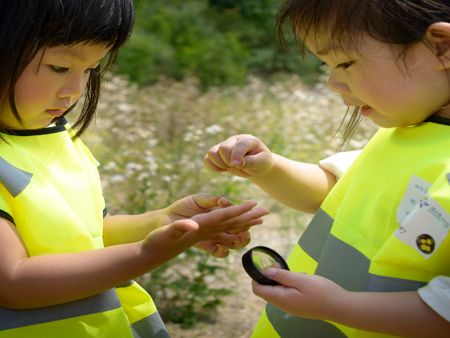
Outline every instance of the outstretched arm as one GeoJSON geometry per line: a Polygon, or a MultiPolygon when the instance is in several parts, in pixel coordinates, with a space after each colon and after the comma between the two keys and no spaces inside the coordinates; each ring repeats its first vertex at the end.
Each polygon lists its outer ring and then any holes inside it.
{"type": "MultiPolygon", "coordinates": [[[[184,218],[189,218],[199,214],[206,213],[214,209],[232,206],[231,202],[227,198],[198,193],[198,194],[190,195],[180,199],[165,208],[136,215],[108,215],[104,220],[104,241],[106,246],[136,242],[145,238],[149,232],[154,230],[163,225],[165,225],[184,218]]],[[[236,233],[232,233],[228,231],[214,235],[210,238],[198,242],[194,245],[216,257],[224,257],[228,255],[228,248],[236,249],[247,245],[250,240],[250,235],[247,229],[236,233]]],[[[262,223],[262,219],[260,218],[249,221],[247,228],[262,223]]]]}
{"type": "Polygon", "coordinates": [[[448,337],[450,332],[450,323],[433,311],[426,303],[422,301],[417,292],[351,292],[344,289],[333,282],[320,276],[291,272],[279,269],[269,269],[264,272],[272,279],[277,281],[282,285],[274,286],[264,286],[253,282],[253,290],[255,294],[285,311],[294,315],[309,318],[332,321],[360,329],[409,337],[426,337],[441,338],[448,337]]]}
{"type": "Polygon", "coordinates": [[[205,166],[215,171],[230,173],[234,175],[248,178],[277,200],[290,207],[306,212],[314,213],[336,182],[336,177],[331,173],[318,165],[293,161],[273,153],[257,138],[251,135],[235,135],[212,147],[204,159],[205,166]]]}
{"type": "Polygon", "coordinates": [[[20,309],[38,307],[62,303],[94,295],[151,270],[174,257],[195,243],[227,230],[239,232],[247,228],[249,222],[266,214],[267,210],[263,208],[255,208],[256,202],[247,202],[242,204],[213,210],[187,219],[182,219],[153,231],[142,241],[75,253],[52,254],[28,257],[26,249],[13,224],[4,219],[0,219],[0,289],[0,306],[20,309]]]}

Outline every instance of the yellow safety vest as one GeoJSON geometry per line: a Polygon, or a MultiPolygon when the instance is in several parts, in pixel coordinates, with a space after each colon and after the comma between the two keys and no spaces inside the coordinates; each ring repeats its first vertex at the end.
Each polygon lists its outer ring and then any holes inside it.
{"type": "MultiPolygon", "coordinates": [[[[443,123],[427,122],[415,127],[379,130],[353,164],[331,191],[288,258],[288,264],[293,271],[319,275],[329,278],[350,291],[392,292],[416,290],[438,275],[450,275],[450,237],[448,233],[450,226],[450,126],[443,123]]],[[[332,322],[302,318],[289,315],[271,304],[267,304],[253,333],[253,338],[265,338],[280,337],[285,338],[392,337],[388,335],[360,330],[332,322]]]]}
{"type": "MultiPolygon", "coordinates": [[[[98,163],[80,139],[74,141],[70,138],[73,133],[65,122],[42,130],[20,131],[1,134],[3,138],[0,142],[0,217],[6,218],[14,224],[30,256],[58,253],[78,252],[103,248],[103,218],[106,211],[97,167],[98,163]]],[[[91,297],[64,304],[28,310],[17,310],[0,307],[0,338],[76,338],[93,337],[98,338],[169,337],[150,295],[134,281],[91,297]]]]}

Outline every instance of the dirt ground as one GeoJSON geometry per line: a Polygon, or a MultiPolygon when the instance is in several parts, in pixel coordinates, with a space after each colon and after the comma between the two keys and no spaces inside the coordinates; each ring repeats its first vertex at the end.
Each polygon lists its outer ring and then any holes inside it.
{"type": "MultiPolygon", "coordinates": [[[[253,327],[257,321],[265,302],[253,294],[251,290],[251,280],[242,267],[241,262],[242,255],[245,251],[234,252],[230,258],[230,267],[232,267],[232,272],[236,280],[236,287],[235,291],[224,299],[224,304],[220,307],[215,323],[201,323],[190,329],[184,329],[175,324],[166,323],[172,338],[246,338],[250,337],[253,327]]],[[[293,226],[287,227],[281,224],[280,217],[276,214],[270,214],[265,220],[264,225],[253,228],[252,233],[252,240],[248,248],[258,245],[263,245],[268,246],[274,249],[286,258],[294,244],[296,243],[302,231],[300,226],[293,226]]],[[[302,219],[298,222],[305,222],[308,220],[302,219]]]]}

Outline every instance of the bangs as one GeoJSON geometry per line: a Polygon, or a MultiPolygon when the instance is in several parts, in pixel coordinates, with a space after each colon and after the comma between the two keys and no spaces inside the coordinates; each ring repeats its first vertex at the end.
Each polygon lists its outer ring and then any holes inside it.
{"type": "Polygon", "coordinates": [[[286,39],[284,29],[286,24],[296,38],[301,44],[302,52],[306,51],[303,43],[307,38],[317,42],[320,35],[325,34],[330,37],[330,41],[338,50],[343,51],[350,47],[357,48],[360,37],[364,30],[364,26],[362,18],[366,17],[370,1],[346,0],[348,1],[310,0],[304,0],[302,1],[285,1],[279,10],[277,20],[277,25],[276,29],[281,41],[285,44],[286,39]]]}
{"type": "MultiPolygon", "coordinates": [[[[349,47],[357,51],[361,37],[366,34],[379,41],[407,46],[424,38],[426,30],[430,24],[440,21],[448,21],[450,14],[447,6],[437,1],[430,1],[424,0],[413,3],[409,1],[395,0],[387,1],[380,0],[285,0],[278,12],[276,30],[281,42],[286,45],[284,28],[286,24],[297,39],[302,43],[306,37],[317,41],[319,34],[326,33],[332,44],[343,52],[349,47]]],[[[302,52],[305,46],[302,44],[302,52]]]]}
{"type": "Polygon", "coordinates": [[[111,48],[109,64],[113,62],[119,47],[123,45],[131,33],[134,19],[134,12],[131,0],[129,1],[107,0],[67,0],[63,1],[52,1],[53,5],[46,8],[45,17],[41,22],[42,26],[37,29],[41,32],[39,39],[38,45],[51,47],[61,45],[70,45],[78,43],[84,43],[103,44],[111,48]]]}

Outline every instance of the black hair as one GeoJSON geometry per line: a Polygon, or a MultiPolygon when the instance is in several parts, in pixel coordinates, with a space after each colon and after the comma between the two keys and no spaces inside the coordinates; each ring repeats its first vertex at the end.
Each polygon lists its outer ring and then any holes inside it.
{"type": "MultiPolygon", "coordinates": [[[[360,38],[366,34],[379,41],[401,46],[403,55],[413,45],[419,42],[426,42],[425,37],[428,27],[435,22],[450,22],[450,0],[444,0],[332,0],[284,0],[278,11],[276,29],[280,41],[285,44],[285,33],[284,28],[287,23],[301,43],[307,35],[317,39],[317,32],[325,31],[330,33],[330,38],[333,44],[345,52],[346,48],[351,46],[354,50],[358,50],[360,38]]],[[[344,130],[344,142],[351,136],[360,119],[359,110],[354,108],[353,112],[347,111],[351,116],[349,121],[344,130]]],[[[304,43],[301,49],[304,53],[304,43]]]]}
{"type": "MultiPolygon", "coordinates": [[[[102,73],[111,67],[117,56],[118,50],[125,42],[131,33],[134,21],[134,9],[132,0],[47,0],[43,1],[29,0],[16,0],[12,1],[2,1],[0,5],[0,59],[2,63],[0,70],[0,97],[2,101],[8,100],[12,111],[16,118],[21,122],[20,115],[14,101],[14,90],[15,84],[24,69],[41,49],[63,45],[71,45],[79,43],[96,43],[103,44],[110,48],[106,62],[91,72],[86,88],[84,104],[74,126],[77,130],[76,137],[80,136],[87,128],[94,117],[100,93],[100,82],[102,73]]],[[[5,129],[0,125],[0,131],[5,129]]],[[[66,113],[73,109],[75,104],[66,113]]]]}

